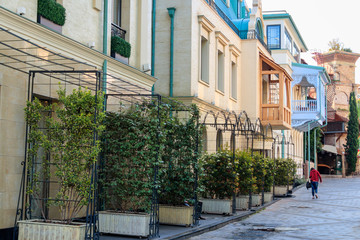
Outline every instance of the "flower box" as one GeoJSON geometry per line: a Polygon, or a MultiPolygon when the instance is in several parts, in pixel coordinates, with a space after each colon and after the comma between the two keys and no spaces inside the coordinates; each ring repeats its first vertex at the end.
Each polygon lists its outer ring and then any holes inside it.
{"type": "Polygon", "coordinates": [[[202,199],[199,201],[203,202],[202,209],[202,211],[206,213],[225,214],[231,215],[232,213],[232,200],[230,199],[202,199]]]}
{"type": "Polygon", "coordinates": [[[193,222],[193,219],[194,207],[180,206],[159,205],[159,220],[161,224],[177,225],[186,226],[191,226],[193,222]]]}
{"type": "Polygon", "coordinates": [[[236,197],[236,209],[243,210],[247,210],[249,207],[249,196],[247,195],[238,195],[240,196],[236,197]]]}
{"type": "Polygon", "coordinates": [[[38,15],[38,23],[39,23],[45,26],[46,27],[51,29],[59,33],[62,33],[62,26],[57,24],[46,18],[40,15],[38,15]]]}
{"type": "Polygon", "coordinates": [[[85,238],[85,233],[86,225],[83,223],[73,223],[69,225],[60,223],[60,222],[47,223],[40,220],[26,220],[18,222],[19,226],[19,233],[18,240],[23,240],[34,239],[38,240],[59,239],[84,240],[85,238]]]}
{"type": "Polygon", "coordinates": [[[145,213],[122,213],[107,211],[99,212],[99,231],[102,233],[106,233],[124,235],[146,237],[149,235],[150,215],[145,213]]]}
{"type": "Polygon", "coordinates": [[[262,205],[261,204],[261,194],[252,194],[252,205],[250,206],[255,207],[262,205]]]}
{"type": "Polygon", "coordinates": [[[275,186],[275,191],[274,195],[277,196],[287,196],[288,190],[287,186],[275,186]]]}

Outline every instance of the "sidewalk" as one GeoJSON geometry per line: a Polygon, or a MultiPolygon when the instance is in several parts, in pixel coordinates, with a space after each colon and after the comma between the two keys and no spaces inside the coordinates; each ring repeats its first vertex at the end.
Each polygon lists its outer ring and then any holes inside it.
{"type": "MultiPolygon", "coordinates": [[[[230,223],[236,222],[248,217],[249,216],[256,213],[261,210],[271,205],[279,200],[275,198],[272,202],[267,203],[262,206],[254,207],[250,210],[244,211],[237,211],[235,215],[229,216],[224,215],[206,214],[200,214],[206,220],[200,220],[198,226],[192,227],[187,227],[167,225],[160,225],[159,230],[160,234],[160,238],[153,238],[156,239],[160,239],[175,240],[184,239],[204,233],[210,231],[220,228],[230,223]]],[[[139,239],[139,237],[130,237],[114,235],[103,235],[99,237],[102,240],[130,240],[139,239]]],[[[292,190],[296,192],[296,189],[292,190]]]]}

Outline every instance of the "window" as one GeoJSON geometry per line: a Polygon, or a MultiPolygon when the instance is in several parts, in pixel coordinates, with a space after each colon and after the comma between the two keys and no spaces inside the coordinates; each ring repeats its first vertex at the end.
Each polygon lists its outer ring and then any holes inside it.
{"type": "Polygon", "coordinates": [[[113,5],[111,6],[113,6],[112,13],[112,23],[116,24],[117,26],[121,26],[121,2],[123,1],[119,0],[112,0],[113,5]]]}
{"type": "Polygon", "coordinates": [[[267,43],[270,49],[280,49],[281,45],[280,38],[280,25],[271,25],[267,26],[267,43]]]}
{"type": "Polygon", "coordinates": [[[293,51],[293,55],[297,62],[300,62],[300,52],[296,44],[294,42],[293,48],[294,46],[293,51]]]}
{"type": "Polygon", "coordinates": [[[237,99],[237,65],[236,63],[232,61],[231,68],[231,97],[235,99],[237,99]]]}
{"type": "Polygon", "coordinates": [[[201,80],[207,83],[209,83],[209,42],[205,37],[201,36],[201,75],[201,80]]]}
{"type": "Polygon", "coordinates": [[[224,92],[224,53],[222,51],[218,50],[218,64],[217,85],[217,89],[222,92],[224,92]]]}
{"type": "Polygon", "coordinates": [[[285,30],[285,48],[288,49],[292,54],[292,39],[290,35],[286,29],[285,30]]]}
{"type": "Polygon", "coordinates": [[[221,130],[219,130],[217,131],[216,140],[216,150],[217,152],[221,150],[222,148],[223,142],[223,138],[221,130]]]}

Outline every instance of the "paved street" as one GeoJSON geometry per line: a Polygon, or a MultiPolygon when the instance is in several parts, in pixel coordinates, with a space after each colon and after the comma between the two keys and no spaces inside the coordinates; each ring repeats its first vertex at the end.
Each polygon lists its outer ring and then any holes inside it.
{"type": "Polygon", "coordinates": [[[336,179],[325,178],[323,183],[319,187],[319,199],[311,199],[311,189],[308,190],[304,187],[298,190],[294,193],[292,198],[284,198],[260,212],[240,222],[233,223],[214,231],[190,238],[191,240],[216,239],[229,239],[258,240],[262,239],[281,240],[303,239],[320,240],[340,239],[345,240],[360,239],[360,178],[336,179]]]}

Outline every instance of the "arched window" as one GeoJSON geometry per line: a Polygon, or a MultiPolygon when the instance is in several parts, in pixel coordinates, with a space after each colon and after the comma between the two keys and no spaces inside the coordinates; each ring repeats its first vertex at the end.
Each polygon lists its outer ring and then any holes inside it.
{"type": "Polygon", "coordinates": [[[256,25],[256,31],[262,40],[264,39],[264,36],[262,23],[260,19],[258,19],[256,25]]]}
{"type": "Polygon", "coordinates": [[[216,142],[216,151],[220,151],[222,147],[223,143],[223,140],[222,131],[220,130],[217,131],[216,142]]]}
{"type": "Polygon", "coordinates": [[[236,146],[235,135],[234,133],[231,134],[230,143],[230,149],[231,151],[235,150],[236,146]]]}
{"type": "Polygon", "coordinates": [[[207,133],[206,129],[204,129],[202,135],[202,152],[206,152],[207,150],[207,133]]]}

